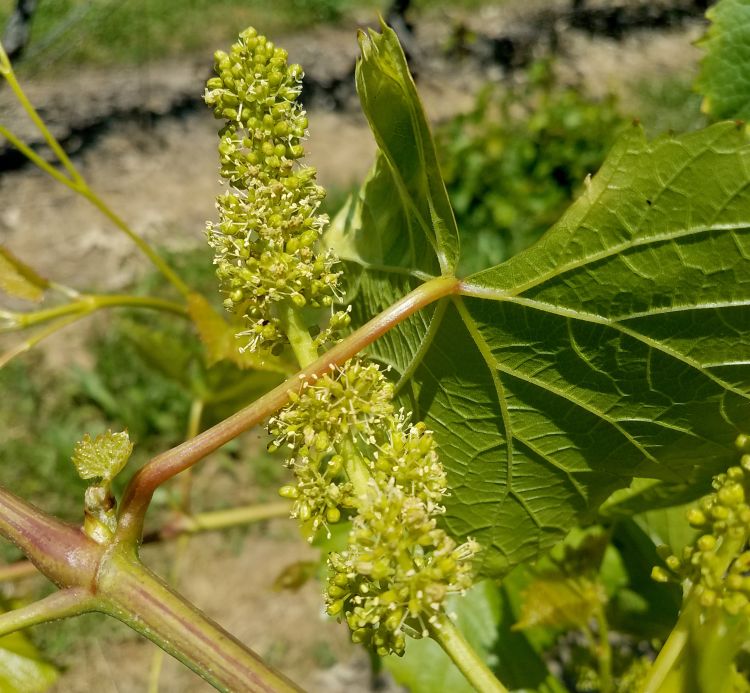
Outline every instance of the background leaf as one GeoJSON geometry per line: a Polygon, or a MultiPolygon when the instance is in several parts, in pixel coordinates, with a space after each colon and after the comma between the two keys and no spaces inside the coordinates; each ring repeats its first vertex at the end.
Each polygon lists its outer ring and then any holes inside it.
{"type": "Polygon", "coordinates": [[[664,563],[657,553],[655,543],[633,519],[618,521],[613,530],[612,545],[620,557],[619,563],[626,576],[625,584],[612,595],[607,610],[607,616],[611,627],[621,632],[631,633],[637,637],[649,639],[657,638],[663,640],[669,635],[677,619],[682,603],[682,587],[675,583],[658,583],[651,578],[652,567],[664,563]]]}
{"type": "Polygon", "coordinates": [[[0,638],[0,692],[5,693],[41,693],[52,687],[58,676],[58,671],[50,664],[45,662],[41,659],[40,654],[23,632],[17,632],[0,638]]]}
{"type": "Polygon", "coordinates": [[[585,626],[607,600],[603,588],[596,582],[580,576],[568,577],[561,575],[552,575],[537,577],[525,590],[522,611],[515,628],[522,629],[537,626],[545,626],[571,628],[580,628],[585,626]]]}
{"type": "MultiPolygon", "coordinates": [[[[451,598],[449,611],[453,612],[460,630],[510,690],[537,691],[541,693],[564,693],[565,689],[549,672],[539,653],[534,649],[525,634],[511,631],[516,619],[510,597],[505,587],[499,588],[490,582],[484,582],[473,587],[465,596],[451,598]]],[[[466,680],[436,642],[431,639],[410,640],[404,657],[391,656],[384,659],[384,665],[399,683],[407,687],[411,693],[432,693],[436,691],[450,691],[454,693],[473,693],[474,689],[466,680]]]]}
{"type": "Polygon", "coordinates": [[[702,110],[716,118],[750,119],[750,4],[745,0],[722,0],[707,11],[707,17],[712,21],[706,36],[698,43],[706,50],[696,87],[704,96],[702,110]]]}
{"type": "Polygon", "coordinates": [[[209,303],[201,294],[191,293],[188,297],[188,312],[206,349],[206,365],[211,366],[223,360],[228,360],[243,369],[253,368],[282,373],[286,370],[278,359],[271,355],[260,356],[251,350],[240,351],[241,343],[235,336],[240,329],[228,323],[209,303]]]}
{"type": "Polygon", "coordinates": [[[14,256],[7,248],[0,246],[0,290],[11,296],[36,302],[42,300],[44,292],[48,286],[48,281],[40,276],[30,267],[14,256]]]}

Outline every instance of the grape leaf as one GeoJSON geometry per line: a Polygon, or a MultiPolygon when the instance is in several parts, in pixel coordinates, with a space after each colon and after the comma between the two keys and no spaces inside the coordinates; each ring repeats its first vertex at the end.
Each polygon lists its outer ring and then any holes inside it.
{"type": "MultiPolygon", "coordinates": [[[[726,122],[696,133],[648,141],[637,126],[623,135],[584,194],[536,245],[498,266],[462,281],[462,296],[445,300],[429,314],[417,317],[371,348],[375,357],[392,365],[412,397],[415,414],[434,430],[449,477],[451,495],[446,500],[445,526],[457,538],[473,536],[484,545],[481,570],[497,576],[555,543],[575,521],[593,512],[615,489],[627,486],[636,475],[685,484],[730,466],[735,460],[734,437],[747,426],[750,394],[750,147],[743,129],[726,122]]],[[[389,278],[388,290],[395,294],[405,275],[365,269],[366,281],[357,284],[356,303],[371,307],[378,305],[377,282],[389,278]]],[[[378,232],[368,215],[350,216],[344,238],[378,232]]],[[[361,203],[375,210],[387,201],[383,190],[366,186],[361,203]]]]}
{"type": "MultiPolygon", "coordinates": [[[[584,194],[538,244],[507,262],[463,280],[460,298],[447,299],[409,320],[371,347],[370,355],[394,368],[402,395],[435,432],[448,473],[452,495],[446,500],[445,526],[457,539],[472,535],[484,545],[481,572],[497,576],[555,543],[572,523],[593,512],[614,491],[638,476],[660,479],[675,487],[693,482],[733,463],[732,441],[746,419],[750,380],[750,275],[747,227],[750,223],[750,151],[744,131],[732,124],[721,124],[700,132],[648,142],[638,126],[623,135],[584,194]]],[[[432,274],[444,225],[436,225],[433,239],[425,229],[426,213],[414,223],[417,211],[432,208],[431,189],[419,169],[429,164],[413,150],[425,129],[413,128],[416,98],[402,98],[413,89],[394,35],[386,32],[363,39],[364,57],[358,68],[358,90],[382,152],[362,191],[335,221],[327,239],[343,259],[360,267],[348,297],[353,303],[353,323],[359,324],[432,274]]]]}
{"type": "Polygon", "coordinates": [[[605,494],[635,475],[685,481],[696,473],[728,467],[734,460],[733,440],[747,419],[750,384],[750,262],[750,151],[744,131],[731,124],[721,124],[700,132],[648,142],[638,127],[623,135],[587,191],[537,245],[501,265],[468,278],[464,286],[470,297],[457,300],[423,362],[420,398],[457,481],[447,515],[448,526],[458,535],[475,534],[488,548],[485,566],[491,573],[530,557],[553,541],[575,517],[597,505],[605,494]],[[467,381],[473,384],[470,394],[462,389],[467,381]]]}
{"type": "Polygon", "coordinates": [[[255,369],[283,373],[288,370],[278,358],[270,354],[261,356],[251,350],[240,351],[241,344],[236,336],[239,329],[226,321],[209,303],[201,294],[191,293],[188,297],[188,311],[200,338],[206,349],[206,362],[209,367],[214,365],[223,360],[229,360],[241,369],[255,369]]]}
{"type": "MultiPolygon", "coordinates": [[[[358,193],[353,196],[333,221],[327,232],[325,242],[347,266],[343,276],[350,285],[344,303],[351,305],[353,324],[361,325],[439,271],[436,254],[422,236],[411,236],[412,226],[408,213],[399,199],[395,181],[383,154],[377,156],[374,168],[358,193]]],[[[430,329],[435,307],[430,307],[408,318],[399,330],[386,333],[371,352],[371,356],[402,374],[408,373],[430,329]]]]}
{"type": "Polygon", "coordinates": [[[30,267],[14,256],[7,248],[0,246],[0,290],[13,297],[37,302],[42,300],[44,292],[49,285],[48,281],[40,276],[30,267]]]}
{"type": "Polygon", "coordinates": [[[0,638],[0,692],[5,693],[41,693],[51,687],[58,677],[58,672],[53,666],[41,660],[39,652],[22,632],[17,632],[0,638]]]}
{"type": "MultiPolygon", "coordinates": [[[[425,258],[431,262],[437,257],[442,273],[451,273],[457,264],[459,252],[458,234],[453,213],[439,167],[435,147],[419,97],[395,32],[383,23],[381,34],[371,30],[367,34],[360,32],[359,39],[362,55],[356,66],[356,84],[363,111],[367,117],[381,153],[390,171],[396,194],[405,213],[407,225],[401,232],[401,244],[409,249],[421,261],[415,266],[421,268],[425,258]],[[427,242],[432,251],[425,253],[423,247],[427,242]]],[[[396,238],[391,233],[389,240],[396,238]]]]}
{"type": "Polygon", "coordinates": [[[93,438],[87,433],[75,446],[72,461],[81,479],[89,479],[98,477],[110,482],[125,466],[133,451],[133,445],[126,431],[114,433],[108,431],[93,438]]]}
{"type": "Polygon", "coordinates": [[[718,119],[723,118],[750,119],[750,4],[745,0],[722,0],[707,11],[706,15],[711,21],[711,25],[705,36],[698,43],[706,52],[701,64],[701,71],[695,87],[704,95],[702,110],[718,119]]]}

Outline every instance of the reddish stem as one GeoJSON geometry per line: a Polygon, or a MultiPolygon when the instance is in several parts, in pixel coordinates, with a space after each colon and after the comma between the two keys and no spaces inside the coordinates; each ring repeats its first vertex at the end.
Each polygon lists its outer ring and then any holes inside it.
{"type": "Polygon", "coordinates": [[[102,548],[76,527],[66,524],[24,501],[0,487],[0,533],[22,550],[40,571],[61,588],[78,587],[93,590],[96,578],[97,567],[102,554],[102,548]]]}
{"type": "Polygon", "coordinates": [[[117,537],[118,542],[134,544],[140,541],[146,511],[156,488],[177,474],[189,468],[209,454],[247,430],[258,424],[285,405],[291,393],[298,392],[305,383],[323,374],[333,365],[341,365],[361,351],[387,331],[427,305],[456,291],[459,285],[455,278],[438,278],[426,282],[361,327],[309,366],[248,406],[192,439],[152,459],[134,475],[125,492],[120,508],[117,537]]]}
{"type": "Polygon", "coordinates": [[[134,553],[129,553],[127,548],[115,546],[105,554],[98,574],[99,608],[144,634],[163,649],[189,667],[221,691],[244,691],[255,693],[284,693],[301,690],[283,675],[273,670],[259,657],[203,613],[187,602],[144,566],[140,562],[134,553]]]}

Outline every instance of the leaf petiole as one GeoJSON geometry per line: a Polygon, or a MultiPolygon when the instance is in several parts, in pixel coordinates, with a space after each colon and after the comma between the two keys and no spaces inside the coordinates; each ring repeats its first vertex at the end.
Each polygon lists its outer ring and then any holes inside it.
{"type": "Polygon", "coordinates": [[[16,631],[53,620],[57,620],[82,614],[95,609],[95,599],[89,591],[81,588],[70,588],[55,592],[44,598],[22,607],[0,614],[0,637],[16,631]]]}
{"type": "Polygon", "coordinates": [[[472,685],[481,693],[509,693],[466,640],[453,622],[447,615],[443,614],[438,622],[430,625],[430,635],[441,647],[472,685]]]}

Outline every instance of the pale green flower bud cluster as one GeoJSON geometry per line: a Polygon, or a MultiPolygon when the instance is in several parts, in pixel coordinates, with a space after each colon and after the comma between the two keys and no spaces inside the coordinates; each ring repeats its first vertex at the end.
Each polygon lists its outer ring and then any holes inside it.
{"type": "Polygon", "coordinates": [[[326,191],[315,183],[316,169],[297,163],[305,153],[301,141],[306,135],[308,123],[305,112],[297,100],[301,89],[302,70],[300,65],[287,65],[287,53],[251,28],[243,32],[228,54],[219,50],[215,55],[215,76],[208,81],[204,98],[216,117],[227,121],[220,133],[219,150],[222,176],[228,185],[228,191],[217,198],[219,221],[208,225],[209,244],[215,249],[215,262],[227,309],[247,317],[250,327],[244,334],[249,337],[248,348],[271,347],[286,341],[273,305],[286,300],[298,308],[330,306],[336,293],[339,273],[333,269],[337,261],[333,254],[319,251],[321,232],[329,219],[318,210],[326,191]]]}
{"type": "Polygon", "coordinates": [[[385,441],[373,453],[369,464],[370,470],[378,485],[383,487],[392,481],[409,496],[420,498],[429,512],[441,512],[440,502],[447,493],[447,480],[444,468],[439,460],[436,445],[432,434],[421,421],[412,426],[402,412],[390,419],[385,441]]]}
{"type": "Polygon", "coordinates": [[[292,516],[309,525],[311,541],[319,529],[337,521],[341,517],[342,511],[356,506],[352,484],[345,480],[344,457],[348,454],[347,445],[361,441],[374,445],[376,436],[393,414],[392,387],[375,364],[366,365],[359,361],[350,361],[340,370],[334,370],[311,383],[306,384],[299,395],[292,395],[290,404],[269,421],[269,431],[274,438],[268,449],[273,451],[283,446],[289,450],[288,466],[295,472],[296,485],[282,487],[280,494],[294,500],[292,516]]]}
{"type": "Polygon", "coordinates": [[[393,387],[376,364],[352,359],[340,369],[332,367],[330,373],[305,384],[300,395],[290,395],[291,404],[282,410],[269,421],[269,430],[273,437],[272,450],[284,445],[298,453],[303,447],[308,450],[313,443],[323,451],[339,447],[346,438],[375,442],[375,435],[393,414],[393,387]]]}
{"type": "Polygon", "coordinates": [[[328,614],[345,618],[352,632],[352,640],[371,646],[379,655],[404,654],[406,633],[418,637],[427,636],[429,626],[439,627],[439,620],[447,595],[467,590],[473,582],[472,560],[479,550],[478,544],[471,539],[460,546],[437,526],[435,508],[431,512],[423,499],[409,493],[392,479],[384,488],[373,483],[372,495],[360,506],[359,514],[354,518],[348,549],[340,554],[332,553],[329,560],[330,572],[327,593],[328,614]]]}
{"type": "Polygon", "coordinates": [[[750,617],[750,551],[746,545],[750,532],[750,505],[747,500],[750,487],[750,455],[742,455],[741,466],[731,467],[726,472],[715,477],[713,483],[714,492],[702,500],[688,512],[688,522],[702,533],[693,544],[685,547],[679,556],[673,554],[668,547],[659,547],[667,568],[655,567],[652,572],[652,578],[663,582],[671,579],[688,580],[703,607],[720,607],[731,615],[742,613],[750,617]]]}
{"type": "Polygon", "coordinates": [[[404,652],[405,634],[423,635],[430,625],[437,626],[446,595],[467,589],[472,583],[472,562],[479,548],[472,539],[459,546],[437,524],[448,482],[432,434],[423,423],[411,424],[407,415],[393,406],[393,388],[378,365],[354,360],[304,386],[300,394],[291,397],[291,403],[268,423],[273,439],[269,449],[287,448],[290,452],[289,466],[294,470],[296,485],[283,487],[280,494],[294,500],[292,514],[304,523],[312,539],[317,531],[347,515],[354,517],[347,551],[331,554],[327,595],[328,613],[348,621],[355,641],[365,643],[382,654],[404,652]]]}

